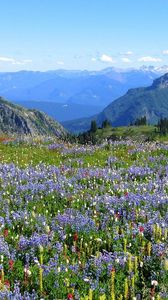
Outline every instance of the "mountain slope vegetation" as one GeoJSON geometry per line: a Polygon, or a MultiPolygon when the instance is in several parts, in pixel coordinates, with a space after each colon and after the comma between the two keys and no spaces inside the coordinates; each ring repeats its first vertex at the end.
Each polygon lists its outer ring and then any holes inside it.
{"type": "Polygon", "coordinates": [[[66,132],[62,126],[57,122],[52,119],[42,112],[41,112],[37,110],[29,110],[17,105],[15,105],[5,100],[4,98],[0,97],[0,134],[4,133],[7,134],[18,134],[41,135],[53,135],[59,137],[66,135],[66,132]]]}

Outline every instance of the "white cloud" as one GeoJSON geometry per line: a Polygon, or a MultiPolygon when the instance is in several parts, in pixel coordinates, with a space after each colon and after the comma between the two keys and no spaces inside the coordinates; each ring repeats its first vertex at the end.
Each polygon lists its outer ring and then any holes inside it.
{"type": "Polygon", "coordinates": [[[101,62],[108,63],[114,63],[115,62],[111,56],[104,54],[102,54],[99,59],[101,62]]]}
{"type": "Polygon", "coordinates": [[[33,61],[29,59],[28,59],[17,61],[19,60],[13,59],[15,58],[1,56],[0,58],[0,62],[5,63],[10,63],[14,65],[24,65],[28,63],[30,63],[33,61]]]}
{"type": "Polygon", "coordinates": [[[11,63],[14,65],[25,65],[33,62],[31,61],[33,60],[27,59],[20,61],[16,61],[16,60],[11,63]]]}
{"type": "Polygon", "coordinates": [[[129,51],[125,52],[120,52],[121,55],[130,56],[134,54],[132,51],[129,51]]]}
{"type": "Polygon", "coordinates": [[[8,62],[12,63],[16,61],[12,58],[8,57],[0,57],[0,61],[3,62],[8,62]]]}
{"type": "Polygon", "coordinates": [[[57,63],[56,61],[57,65],[64,65],[64,62],[62,61],[57,61],[57,63]]]}
{"type": "Polygon", "coordinates": [[[92,57],[91,60],[92,62],[96,62],[98,60],[94,57],[92,57]]]}
{"type": "Polygon", "coordinates": [[[125,63],[131,63],[131,60],[129,58],[125,57],[121,58],[121,60],[125,63]]]}
{"type": "Polygon", "coordinates": [[[168,55],[168,50],[164,50],[162,53],[164,54],[162,55],[168,55]]]}
{"type": "Polygon", "coordinates": [[[20,61],[13,61],[12,64],[15,65],[23,65],[26,64],[20,61]]]}
{"type": "Polygon", "coordinates": [[[148,56],[144,57],[142,57],[137,60],[140,62],[162,62],[162,59],[160,58],[148,56]]]}
{"type": "Polygon", "coordinates": [[[128,51],[124,54],[127,55],[132,55],[135,54],[131,51],[128,51]]]}

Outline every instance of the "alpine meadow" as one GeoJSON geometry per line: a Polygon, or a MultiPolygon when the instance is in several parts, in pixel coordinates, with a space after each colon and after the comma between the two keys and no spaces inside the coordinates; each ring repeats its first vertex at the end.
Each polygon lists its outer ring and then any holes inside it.
{"type": "Polygon", "coordinates": [[[168,25],[168,2],[164,0],[127,0],[70,0],[28,0],[0,0],[1,17],[0,22],[0,227],[0,300],[168,300],[168,43],[166,37],[168,25]]]}

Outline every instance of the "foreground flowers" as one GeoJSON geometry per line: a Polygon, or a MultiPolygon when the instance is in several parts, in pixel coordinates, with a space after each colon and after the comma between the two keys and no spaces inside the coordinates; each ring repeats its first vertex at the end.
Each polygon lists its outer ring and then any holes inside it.
{"type": "MultiPolygon", "coordinates": [[[[56,151],[61,161],[60,165],[40,164],[21,167],[15,164],[6,163],[2,161],[0,165],[0,246],[1,261],[0,268],[0,299],[47,299],[87,299],[91,300],[104,299],[148,299],[152,297],[159,299],[166,299],[168,287],[168,270],[167,266],[168,254],[168,241],[167,237],[168,229],[168,160],[167,149],[165,145],[148,144],[140,145],[120,142],[112,145],[107,149],[105,144],[99,147],[81,148],[73,147],[65,149],[62,155],[63,145],[47,146],[49,156],[56,151]],[[91,166],[87,164],[91,154],[92,159],[91,166]]],[[[21,144],[17,144],[14,151],[19,151],[21,144]]],[[[39,145],[34,146],[38,154],[39,145]]],[[[39,147],[46,147],[45,144],[39,147]]]]}

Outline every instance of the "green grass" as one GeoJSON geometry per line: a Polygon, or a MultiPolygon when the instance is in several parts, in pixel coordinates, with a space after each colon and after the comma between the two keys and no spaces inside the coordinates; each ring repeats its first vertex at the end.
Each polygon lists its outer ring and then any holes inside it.
{"type": "MultiPolygon", "coordinates": [[[[46,143],[36,143],[35,145],[31,145],[27,143],[14,143],[4,144],[3,139],[7,137],[2,137],[0,140],[0,161],[3,163],[13,163],[22,167],[25,167],[31,164],[32,166],[42,163],[59,166],[62,164],[68,164],[68,160],[75,159],[74,163],[74,167],[78,167],[77,160],[82,158],[83,164],[84,167],[91,166],[100,167],[104,167],[109,156],[114,156],[129,164],[131,163],[131,157],[127,155],[127,151],[121,147],[115,151],[114,147],[113,150],[109,149],[99,149],[94,151],[94,153],[76,154],[69,154],[63,155],[61,150],[49,150],[46,143]]],[[[108,138],[112,137],[116,137],[118,139],[129,138],[140,141],[151,137],[155,140],[160,142],[164,142],[168,141],[168,135],[162,136],[155,132],[155,126],[141,126],[119,127],[114,128],[110,126],[105,128],[97,130],[96,135],[97,139],[101,141],[108,138]]]]}
{"type": "Polygon", "coordinates": [[[51,151],[46,148],[48,147],[36,146],[29,146],[28,144],[18,145],[5,145],[1,143],[0,144],[0,156],[1,162],[6,163],[13,163],[22,167],[23,167],[30,165],[36,165],[40,163],[52,164],[56,165],[60,165],[61,161],[59,153],[55,151],[51,151]]]}
{"type": "Polygon", "coordinates": [[[148,126],[129,126],[113,127],[109,126],[105,128],[101,129],[98,129],[96,133],[96,137],[101,140],[104,139],[106,139],[111,137],[122,138],[120,139],[126,138],[130,138],[136,140],[140,140],[140,139],[144,140],[149,138],[149,139],[153,140],[164,141],[168,141],[168,135],[162,136],[156,131],[156,127],[151,125],[150,126],[146,125],[148,126]]]}
{"type": "Polygon", "coordinates": [[[0,141],[0,159],[1,163],[13,163],[18,166],[24,168],[31,165],[34,166],[40,164],[40,163],[59,166],[63,164],[67,165],[72,164],[74,168],[79,168],[78,160],[82,159],[82,167],[94,167],[101,168],[107,166],[107,161],[110,156],[113,156],[119,159],[121,164],[124,163],[124,165],[130,165],[132,162],[132,158],[128,155],[128,151],[122,146],[114,148],[114,147],[95,148],[95,150],[91,152],[82,153],[78,154],[62,154],[62,150],[49,150],[46,144],[36,145],[32,146],[27,143],[11,144],[4,144],[0,141]]]}

